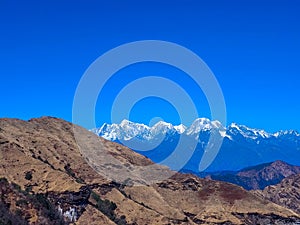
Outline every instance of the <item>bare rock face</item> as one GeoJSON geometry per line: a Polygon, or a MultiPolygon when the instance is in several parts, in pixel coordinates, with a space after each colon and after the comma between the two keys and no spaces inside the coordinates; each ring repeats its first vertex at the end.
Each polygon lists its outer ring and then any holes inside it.
{"type": "Polygon", "coordinates": [[[258,194],[258,195],[277,204],[290,209],[299,214],[300,214],[300,174],[296,174],[298,175],[293,175],[286,178],[280,183],[276,185],[266,187],[263,191],[259,191],[255,193],[258,194]]]}
{"type": "MultiPolygon", "coordinates": [[[[294,224],[300,220],[299,214],[269,201],[256,194],[251,193],[238,186],[223,182],[203,179],[187,174],[177,174],[159,165],[155,165],[155,169],[160,172],[173,174],[169,178],[153,183],[147,183],[147,173],[143,179],[126,179],[126,182],[119,182],[108,179],[106,175],[94,171],[98,168],[92,168],[80,150],[73,133],[74,127],[79,130],[85,146],[96,152],[99,147],[95,144],[100,141],[109,154],[123,163],[129,169],[135,166],[146,166],[153,165],[153,162],[123,146],[104,140],[84,129],[62,120],[48,117],[25,121],[14,119],[0,119],[0,177],[2,177],[0,184],[1,197],[0,202],[0,223],[25,224],[120,224],[143,225],[156,224],[257,224],[294,224]],[[140,185],[135,185],[138,181],[140,185]]],[[[114,168],[115,165],[107,164],[108,168],[114,168]]]]}

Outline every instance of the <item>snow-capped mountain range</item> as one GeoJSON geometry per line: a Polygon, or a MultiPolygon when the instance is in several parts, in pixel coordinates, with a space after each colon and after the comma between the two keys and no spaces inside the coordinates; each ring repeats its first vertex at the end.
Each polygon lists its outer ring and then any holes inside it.
{"type": "Polygon", "coordinates": [[[97,129],[91,130],[98,135],[108,140],[114,141],[119,140],[129,140],[135,137],[140,137],[141,139],[150,140],[154,138],[157,135],[169,133],[176,133],[181,134],[186,131],[186,127],[183,125],[173,126],[172,124],[161,121],[155,124],[154,126],[150,127],[144,124],[134,123],[127,120],[123,120],[120,124],[107,124],[105,123],[102,127],[97,129]]]}
{"type": "Polygon", "coordinates": [[[161,160],[173,151],[181,135],[187,138],[197,139],[198,144],[191,159],[184,169],[193,170],[198,171],[197,165],[203,154],[204,149],[212,132],[218,133],[224,138],[222,146],[218,155],[213,163],[208,169],[212,171],[229,170],[237,170],[245,167],[278,160],[282,160],[296,165],[300,165],[300,134],[296,131],[281,131],[274,133],[270,133],[263,130],[250,128],[244,125],[239,125],[235,123],[230,124],[228,127],[224,127],[219,121],[211,121],[205,118],[198,118],[188,127],[182,124],[178,125],[174,125],[161,121],[151,127],[143,124],[131,122],[127,120],[123,120],[120,124],[105,124],[101,127],[91,131],[108,140],[120,143],[127,146],[157,162],[161,160]],[[140,146],[147,145],[149,151],[139,151],[139,147],[133,149],[132,144],[137,142],[140,144],[135,146],[140,146]]]}
{"type": "Polygon", "coordinates": [[[135,137],[146,140],[150,140],[154,138],[158,135],[164,134],[168,134],[175,135],[175,134],[196,135],[204,131],[208,131],[214,129],[218,130],[222,136],[232,140],[233,136],[240,135],[246,138],[254,140],[261,138],[265,138],[278,137],[288,135],[293,135],[299,138],[300,134],[298,132],[293,130],[289,131],[281,131],[274,133],[269,133],[261,129],[256,129],[250,128],[244,125],[240,125],[233,123],[226,128],[218,121],[211,121],[206,118],[199,118],[194,121],[190,127],[186,127],[186,126],[182,124],[178,125],[173,125],[164,121],[160,121],[151,127],[144,124],[139,123],[135,123],[127,120],[123,120],[120,124],[109,124],[105,123],[99,128],[90,130],[99,136],[111,141],[122,140],[129,140],[135,137]]]}

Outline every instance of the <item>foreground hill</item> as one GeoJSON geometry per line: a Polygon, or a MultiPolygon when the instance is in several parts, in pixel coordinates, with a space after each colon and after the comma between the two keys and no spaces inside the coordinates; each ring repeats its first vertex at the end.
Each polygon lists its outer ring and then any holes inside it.
{"type": "Polygon", "coordinates": [[[292,175],[299,174],[300,172],[300,167],[288,164],[282,161],[275,161],[275,162],[263,164],[251,167],[235,172],[231,172],[215,173],[208,176],[212,179],[229,182],[243,187],[248,190],[252,190],[261,189],[261,190],[270,185],[274,185],[279,183],[285,178],[292,175]]]}
{"type": "MultiPolygon", "coordinates": [[[[0,126],[0,190],[1,194],[0,205],[0,224],[68,224],[72,221],[76,224],[171,224],[295,224],[300,218],[297,213],[273,203],[232,184],[205,179],[201,179],[189,174],[177,174],[163,181],[154,184],[136,185],[119,183],[109,180],[92,169],[82,155],[74,138],[73,129],[78,129],[82,139],[86,141],[85,145],[96,150],[100,147],[92,144],[101,141],[107,152],[130,167],[135,165],[144,166],[153,164],[150,160],[118,144],[103,139],[82,128],[73,125],[65,121],[48,117],[26,121],[14,119],[0,119],[0,126]]],[[[166,171],[166,168],[158,166],[157,170],[166,171]]]]}

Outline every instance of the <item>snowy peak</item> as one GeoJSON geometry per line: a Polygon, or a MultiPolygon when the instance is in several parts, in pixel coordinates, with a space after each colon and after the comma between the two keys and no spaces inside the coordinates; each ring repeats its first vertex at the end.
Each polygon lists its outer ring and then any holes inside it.
{"type": "Polygon", "coordinates": [[[120,124],[119,127],[123,129],[125,131],[131,131],[135,133],[139,131],[148,131],[149,129],[149,127],[143,124],[137,123],[132,122],[127,120],[123,120],[120,124]]]}
{"type": "Polygon", "coordinates": [[[299,132],[298,132],[294,130],[290,130],[282,131],[282,130],[275,133],[274,134],[275,137],[288,136],[295,136],[300,137],[300,136],[299,132]]]}
{"type": "Polygon", "coordinates": [[[233,123],[227,128],[228,130],[228,132],[234,135],[238,135],[239,134],[245,137],[246,138],[254,139],[261,138],[269,138],[273,135],[265,131],[260,129],[256,129],[250,128],[244,125],[239,125],[235,123],[233,123]]]}
{"type": "Polygon", "coordinates": [[[176,127],[169,123],[162,121],[157,122],[154,126],[150,127],[150,130],[153,137],[161,135],[167,135],[179,134],[178,129],[177,131],[176,127]]]}
{"type": "Polygon", "coordinates": [[[184,133],[186,131],[187,127],[182,124],[181,124],[177,126],[174,126],[174,129],[180,134],[184,133]]]}
{"type": "Polygon", "coordinates": [[[169,123],[163,122],[165,121],[160,121],[154,125],[155,126],[150,127],[144,124],[139,123],[135,123],[127,120],[123,120],[120,124],[112,124],[110,125],[105,123],[101,127],[97,129],[93,129],[92,132],[96,133],[97,135],[101,136],[106,139],[113,141],[118,140],[125,140],[127,141],[135,137],[136,137],[142,140],[148,140],[152,139],[156,136],[169,133],[177,133],[179,134],[184,132],[185,128],[183,125],[175,126],[169,123]]]}
{"type": "Polygon", "coordinates": [[[223,131],[225,129],[219,121],[210,121],[209,119],[205,118],[197,118],[192,124],[186,131],[187,135],[194,135],[198,134],[202,131],[214,129],[219,129],[223,131]]]}
{"type": "Polygon", "coordinates": [[[167,123],[163,121],[161,121],[157,122],[154,126],[151,127],[152,130],[158,130],[165,131],[169,130],[174,129],[173,125],[169,123],[167,123]]]}

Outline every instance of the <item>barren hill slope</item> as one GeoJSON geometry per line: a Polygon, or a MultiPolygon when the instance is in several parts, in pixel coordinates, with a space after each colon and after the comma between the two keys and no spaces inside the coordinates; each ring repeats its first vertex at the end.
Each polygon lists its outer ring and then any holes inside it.
{"type": "MultiPolygon", "coordinates": [[[[19,224],[68,224],[72,221],[77,224],[202,224],[292,224],[296,221],[300,221],[299,215],[292,211],[263,199],[237,186],[223,182],[201,179],[189,174],[176,174],[170,178],[154,184],[134,185],[115,182],[108,179],[91,168],[80,151],[73,133],[74,125],[59,119],[47,117],[25,121],[14,119],[0,119],[0,177],[5,178],[0,181],[1,200],[0,205],[0,224],[16,218],[19,224]]],[[[120,145],[102,139],[82,128],[75,126],[85,143],[85,147],[97,150],[98,146],[93,143],[101,142],[109,154],[121,161],[129,168],[133,166],[144,166],[153,164],[150,160],[120,145]]],[[[157,165],[157,171],[168,172],[166,168],[157,165]]],[[[113,164],[108,168],[113,168],[113,164]]]]}
{"type": "Polygon", "coordinates": [[[296,174],[288,177],[282,180],[279,184],[266,187],[263,191],[257,191],[253,192],[256,193],[260,196],[277,204],[283,206],[292,210],[300,214],[300,207],[299,209],[300,203],[300,174],[296,174]]]}

